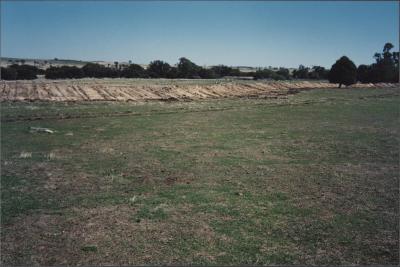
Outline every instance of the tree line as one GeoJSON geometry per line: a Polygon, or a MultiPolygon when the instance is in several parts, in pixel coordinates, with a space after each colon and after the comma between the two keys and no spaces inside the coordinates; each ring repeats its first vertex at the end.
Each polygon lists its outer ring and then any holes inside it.
{"type": "Polygon", "coordinates": [[[4,80],[32,80],[37,78],[37,75],[44,74],[45,70],[40,69],[34,66],[28,65],[22,65],[14,64],[7,67],[8,68],[1,67],[1,79],[4,80]]]}
{"type": "Polygon", "coordinates": [[[47,79],[112,78],[161,78],[174,79],[178,78],[193,79],[215,79],[229,76],[242,77],[253,77],[254,80],[261,79],[283,80],[296,79],[307,79],[324,80],[328,79],[330,82],[348,85],[358,81],[363,83],[392,82],[399,82],[399,52],[391,52],[394,46],[390,43],[385,43],[382,53],[375,53],[374,57],[376,62],[370,65],[361,65],[357,68],[353,62],[345,56],[341,58],[334,64],[330,70],[320,66],[315,66],[311,68],[300,65],[299,68],[290,73],[289,69],[284,68],[280,68],[276,70],[266,69],[261,69],[251,72],[243,72],[236,68],[222,65],[205,68],[197,65],[185,57],[180,58],[178,63],[174,66],[172,66],[166,62],[159,60],[152,61],[146,69],[137,64],[130,64],[126,66],[120,65],[116,61],[113,68],[94,63],[88,63],[81,68],[74,66],[52,66],[44,70],[38,68],[34,66],[13,64],[6,68],[1,67],[1,79],[6,80],[22,80],[36,79],[37,75],[44,74],[47,79]]]}
{"type": "Polygon", "coordinates": [[[74,66],[52,66],[43,71],[35,66],[14,64],[6,68],[1,68],[2,79],[7,80],[22,80],[36,79],[38,74],[44,74],[47,79],[111,78],[159,78],[176,79],[180,78],[191,79],[215,79],[225,77],[252,77],[256,79],[288,80],[293,78],[308,79],[326,79],[326,73],[329,71],[320,66],[316,66],[311,69],[305,67],[301,65],[298,71],[294,71],[292,76],[287,68],[280,68],[276,71],[268,69],[262,69],[251,72],[243,72],[238,69],[223,65],[214,66],[210,68],[204,68],[195,64],[187,58],[182,57],[176,66],[172,66],[166,62],[159,60],[152,61],[146,69],[137,64],[130,64],[127,66],[118,65],[116,61],[113,68],[94,63],[88,63],[81,68],[74,66]]]}
{"type": "Polygon", "coordinates": [[[377,83],[381,82],[390,83],[399,83],[399,52],[390,52],[393,47],[392,43],[386,43],[381,53],[375,53],[374,57],[376,62],[369,65],[361,65],[357,68],[355,64],[346,56],[342,57],[333,64],[328,75],[329,82],[334,83],[338,83],[340,88],[342,84],[347,86],[355,83],[358,81],[362,83],[377,83]]]}

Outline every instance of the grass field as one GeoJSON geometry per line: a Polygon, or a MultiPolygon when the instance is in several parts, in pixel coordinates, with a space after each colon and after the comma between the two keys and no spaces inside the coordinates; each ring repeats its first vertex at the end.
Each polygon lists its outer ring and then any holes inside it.
{"type": "Polygon", "coordinates": [[[285,98],[269,99],[228,99],[185,102],[149,102],[145,103],[97,102],[73,103],[25,102],[5,102],[1,104],[1,177],[2,263],[14,265],[139,264],[359,264],[399,264],[399,89],[334,89],[305,91],[285,98]],[[46,127],[57,131],[53,134],[29,132],[30,127],[46,127]]]}

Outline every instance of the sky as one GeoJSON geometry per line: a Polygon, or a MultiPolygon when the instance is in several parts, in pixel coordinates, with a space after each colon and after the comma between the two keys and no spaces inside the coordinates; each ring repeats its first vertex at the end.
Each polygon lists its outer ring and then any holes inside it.
{"type": "Polygon", "coordinates": [[[34,1],[5,1],[1,0],[1,57],[7,57],[51,59],[56,57],[62,59],[121,61],[131,60],[135,63],[146,64],[155,59],[163,60],[174,65],[180,57],[186,57],[199,65],[217,65],[265,67],[265,66],[286,67],[310,66],[317,65],[329,67],[340,57],[346,54],[356,65],[372,63],[374,52],[380,52],[386,42],[391,42],[398,51],[399,37],[399,2],[346,1],[342,2],[334,1],[325,2],[309,1],[237,1],[233,2],[223,1],[34,1]]]}

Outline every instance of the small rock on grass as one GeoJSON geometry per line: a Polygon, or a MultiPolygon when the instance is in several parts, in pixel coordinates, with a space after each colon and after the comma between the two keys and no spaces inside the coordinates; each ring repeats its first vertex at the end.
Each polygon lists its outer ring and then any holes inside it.
{"type": "Polygon", "coordinates": [[[47,128],[39,127],[30,127],[30,132],[33,133],[39,132],[52,134],[56,131],[47,128]]]}

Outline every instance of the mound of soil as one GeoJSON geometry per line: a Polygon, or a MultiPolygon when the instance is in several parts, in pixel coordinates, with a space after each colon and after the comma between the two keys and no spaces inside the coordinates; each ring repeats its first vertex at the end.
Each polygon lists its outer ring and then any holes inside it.
{"type": "MultiPolygon", "coordinates": [[[[154,84],[142,85],[144,84],[110,82],[105,83],[97,79],[93,79],[85,82],[78,80],[52,81],[47,80],[21,81],[1,81],[0,101],[34,101],[38,100],[45,101],[141,101],[152,100],[171,101],[184,100],[182,101],[211,98],[236,97],[275,97],[295,93],[300,90],[322,88],[334,88],[338,85],[325,82],[315,82],[305,81],[287,82],[283,81],[277,82],[230,82],[210,84],[189,85],[181,84],[162,85],[154,84]]],[[[395,84],[383,84],[357,84],[350,87],[360,87],[364,88],[375,87],[399,87],[395,84]]]]}

